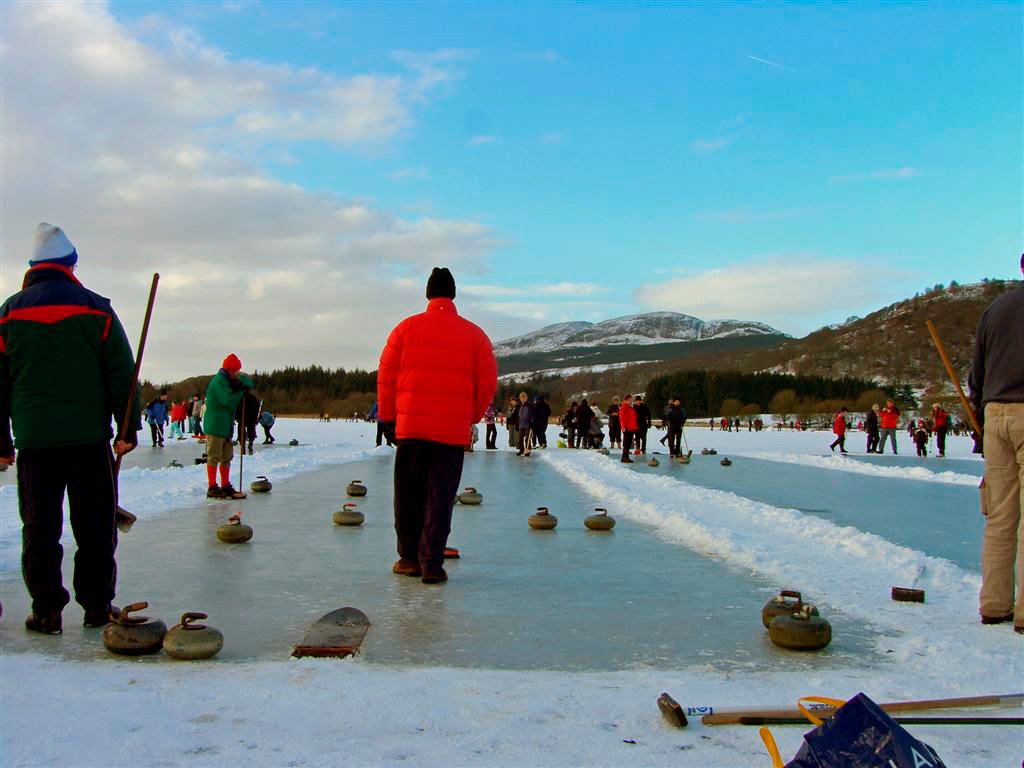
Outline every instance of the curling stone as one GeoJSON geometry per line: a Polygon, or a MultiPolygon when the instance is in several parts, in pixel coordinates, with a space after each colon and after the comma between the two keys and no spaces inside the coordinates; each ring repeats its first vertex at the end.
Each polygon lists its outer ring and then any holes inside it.
{"type": "Polygon", "coordinates": [[[265,493],[271,491],[272,487],[272,484],[266,476],[258,476],[256,480],[250,484],[250,489],[256,493],[265,493]]]}
{"type": "Polygon", "coordinates": [[[288,445],[294,447],[299,445],[299,441],[294,438],[289,441],[288,445]]]}
{"type": "Polygon", "coordinates": [[[464,492],[457,497],[460,504],[467,505],[478,505],[482,504],[483,498],[476,488],[472,487],[467,487],[464,492]]]}
{"type": "Polygon", "coordinates": [[[689,455],[683,455],[678,457],[678,463],[683,464],[690,464],[691,460],[689,455]]]}
{"type": "Polygon", "coordinates": [[[218,527],[216,534],[218,539],[226,543],[241,543],[248,542],[253,536],[253,530],[251,526],[241,523],[240,517],[218,527]]]}
{"type": "Polygon", "coordinates": [[[725,457],[719,462],[723,466],[732,466],[732,462],[729,458],[725,457]]]}
{"type": "Polygon", "coordinates": [[[142,610],[148,607],[148,602],[139,602],[123,607],[117,621],[106,625],[102,635],[103,645],[112,653],[123,655],[144,655],[158,652],[162,646],[162,642],[167,630],[166,624],[158,619],[150,619],[144,616],[128,615],[132,612],[142,610]]]}
{"type": "Polygon", "coordinates": [[[608,448],[604,447],[601,447],[598,452],[602,455],[608,456],[610,452],[608,448]]]}
{"type": "Polygon", "coordinates": [[[211,658],[217,654],[223,647],[224,640],[221,632],[214,628],[193,622],[207,618],[207,614],[199,612],[189,612],[182,615],[180,624],[174,626],[164,636],[162,644],[164,651],[173,658],[183,660],[195,660],[211,658]]]}
{"type": "Polygon", "coordinates": [[[168,468],[182,468],[183,466],[182,464],[175,459],[168,464],[168,468]]]}
{"type": "Polygon", "coordinates": [[[831,626],[829,622],[818,615],[814,606],[804,605],[798,612],[778,616],[771,621],[768,629],[771,642],[779,647],[795,650],[818,650],[827,647],[831,641],[831,626]]]}
{"type": "Polygon", "coordinates": [[[343,526],[359,526],[364,522],[365,518],[364,514],[356,510],[356,504],[352,502],[344,503],[342,510],[334,512],[332,516],[333,521],[336,525],[343,526]]]}
{"type": "Polygon", "coordinates": [[[349,483],[346,489],[347,495],[351,497],[365,497],[367,494],[367,489],[365,485],[363,485],[361,480],[354,480],[349,483]]]}
{"type": "Polygon", "coordinates": [[[815,606],[803,603],[800,591],[790,590],[781,590],[779,595],[768,600],[762,609],[761,618],[763,625],[767,629],[774,618],[781,615],[786,615],[800,610],[805,607],[809,608],[813,615],[817,616],[818,612],[815,606]]]}
{"type": "Polygon", "coordinates": [[[590,530],[607,531],[613,529],[616,523],[615,519],[609,516],[606,509],[602,508],[595,508],[595,514],[586,517],[584,520],[585,527],[590,530]]]}
{"type": "Polygon", "coordinates": [[[529,517],[528,523],[531,528],[538,530],[549,530],[554,529],[557,525],[558,520],[556,516],[550,514],[546,507],[538,507],[536,513],[529,517]]]}
{"type": "Polygon", "coordinates": [[[656,467],[660,466],[660,463],[656,458],[652,457],[646,464],[650,467],[656,467]]]}

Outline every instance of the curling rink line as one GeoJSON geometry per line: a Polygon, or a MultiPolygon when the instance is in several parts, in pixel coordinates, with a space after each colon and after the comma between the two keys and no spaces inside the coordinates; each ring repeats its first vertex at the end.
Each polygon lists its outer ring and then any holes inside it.
{"type": "Polygon", "coordinates": [[[788,464],[894,479],[978,487],[982,477],[953,471],[933,472],[922,467],[884,467],[845,458],[840,455],[832,456],[820,456],[809,454],[785,454],[762,452],[729,451],[729,455],[788,464]]]}
{"type": "Polygon", "coordinates": [[[775,507],[727,492],[699,487],[680,480],[635,472],[600,454],[581,452],[577,455],[543,454],[541,458],[608,509],[613,516],[652,526],[660,537],[750,571],[782,588],[798,588],[814,602],[862,620],[881,631],[877,648],[891,660],[909,662],[926,656],[945,665],[967,662],[985,669],[993,657],[1006,660],[1006,679],[1021,679],[1024,669],[1019,637],[1004,627],[982,627],[976,608],[981,576],[949,562],[893,543],[882,537],[794,510],[775,507]],[[910,586],[924,565],[924,572],[916,586],[927,591],[927,604],[894,603],[890,598],[891,586],[910,586]]]}

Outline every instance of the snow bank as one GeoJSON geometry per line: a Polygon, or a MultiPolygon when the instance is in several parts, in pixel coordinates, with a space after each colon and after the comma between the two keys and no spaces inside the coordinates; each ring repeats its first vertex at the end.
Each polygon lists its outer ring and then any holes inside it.
{"type": "Polygon", "coordinates": [[[815,467],[822,469],[897,479],[913,480],[956,485],[979,486],[980,476],[949,471],[933,472],[922,467],[886,467],[850,459],[841,455],[826,456],[769,452],[731,451],[732,455],[784,463],[815,467]]]}

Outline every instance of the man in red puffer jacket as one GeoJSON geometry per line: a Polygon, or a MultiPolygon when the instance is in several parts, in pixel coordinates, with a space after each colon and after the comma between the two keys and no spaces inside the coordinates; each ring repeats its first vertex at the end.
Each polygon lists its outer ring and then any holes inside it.
{"type": "Polygon", "coordinates": [[[623,450],[621,460],[622,463],[633,463],[629,456],[631,450],[639,428],[639,420],[633,404],[633,396],[630,394],[626,394],[623,399],[619,412],[620,422],[623,435],[623,450]]]}
{"type": "Polygon", "coordinates": [[[849,409],[844,405],[834,419],[833,432],[837,436],[835,441],[829,446],[834,454],[836,446],[839,446],[842,454],[847,454],[845,447],[846,417],[849,409]]]}
{"type": "Polygon", "coordinates": [[[395,424],[395,437],[398,443],[395,462],[394,509],[399,559],[393,566],[393,573],[420,577],[427,584],[444,582],[443,554],[450,530],[453,504],[460,484],[465,448],[469,443],[472,425],[480,421],[497,388],[497,366],[489,338],[478,326],[460,317],[453,302],[456,292],[454,280],[448,268],[434,268],[426,287],[427,311],[405,319],[391,332],[381,356],[378,373],[378,420],[395,424]]]}
{"type": "Polygon", "coordinates": [[[888,399],[885,407],[879,412],[880,429],[880,439],[878,447],[878,453],[883,454],[887,436],[890,440],[893,454],[897,454],[896,435],[900,413],[899,408],[895,405],[893,399],[888,399]]]}

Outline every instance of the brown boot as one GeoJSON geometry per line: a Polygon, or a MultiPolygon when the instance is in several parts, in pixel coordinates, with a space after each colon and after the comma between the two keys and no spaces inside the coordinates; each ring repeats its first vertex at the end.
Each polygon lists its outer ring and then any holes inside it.
{"type": "Polygon", "coordinates": [[[415,562],[400,559],[394,563],[392,570],[394,574],[416,577],[420,576],[421,572],[419,564],[415,562]]]}
{"type": "Polygon", "coordinates": [[[449,579],[444,568],[440,568],[437,572],[427,572],[423,573],[421,580],[423,584],[437,584],[445,582],[449,579]]]}

